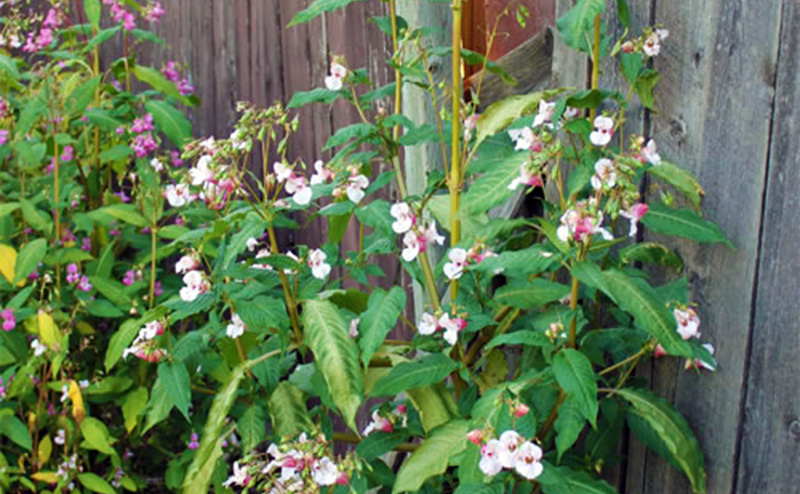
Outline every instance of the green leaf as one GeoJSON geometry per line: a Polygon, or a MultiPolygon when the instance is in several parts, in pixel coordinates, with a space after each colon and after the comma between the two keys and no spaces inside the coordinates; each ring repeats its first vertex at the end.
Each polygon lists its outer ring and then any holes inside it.
{"type": "Polygon", "coordinates": [[[439,135],[435,126],[426,123],[415,127],[409,130],[402,135],[399,140],[399,143],[404,146],[414,146],[429,142],[438,141],[439,135]]]}
{"type": "Polygon", "coordinates": [[[2,415],[0,418],[0,434],[6,437],[19,446],[29,451],[32,451],[32,441],[28,429],[23,422],[13,415],[2,415]]]}
{"type": "Polygon", "coordinates": [[[623,26],[627,28],[629,25],[629,8],[626,0],[617,0],[617,7],[618,17],[623,26]]]}
{"type": "Polygon", "coordinates": [[[105,480],[96,474],[88,472],[90,473],[79,473],[77,477],[83,487],[93,492],[96,492],[102,494],[116,494],[117,491],[105,480]]]}
{"type": "Polygon", "coordinates": [[[260,334],[265,332],[271,328],[282,330],[287,328],[290,322],[284,302],[280,299],[275,298],[264,295],[261,295],[254,298],[250,301],[242,301],[237,307],[237,312],[249,330],[253,330],[260,334]]]}
{"type": "Polygon", "coordinates": [[[652,204],[641,221],[651,232],[687,238],[703,244],[722,243],[734,248],[717,224],[704,219],[692,210],[679,210],[673,209],[660,203],[652,204]]]}
{"type": "Polygon", "coordinates": [[[381,289],[375,289],[370,296],[367,311],[360,316],[359,327],[359,343],[362,353],[363,366],[367,368],[372,356],[382,344],[387,335],[395,326],[406,305],[406,291],[399,287],[393,287],[388,293],[381,289]]]}
{"type": "Polygon", "coordinates": [[[499,483],[488,484],[476,483],[471,483],[469,484],[460,484],[458,488],[455,490],[454,494],[501,494],[505,493],[503,484],[499,483]]]}
{"type": "Polygon", "coordinates": [[[660,73],[651,69],[645,69],[639,76],[636,82],[635,87],[636,93],[639,97],[642,105],[651,110],[656,110],[654,98],[654,90],[660,79],[660,73]]]}
{"type": "MultiPolygon", "coordinates": [[[[706,477],[703,453],[697,440],[686,421],[674,407],[666,401],[645,390],[639,389],[621,389],[616,393],[632,405],[628,412],[629,424],[631,416],[641,419],[656,435],[662,443],[664,449],[654,448],[658,452],[665,455],[669,461],[680,468],[690,481],[694,492],[698,494],[706,494],[706,477]]],[[[634,433],[650,447],[653,442],[644,437],[640,428],[633,428],[634,433]]]]}
{"type": "Polygon", "coordinates": [[[243,453],[247,454],[266,438],[266,426],[267,416],[262,407],[256,404],[248,408],[242,416],[237,422],[237,430],[241,439],[243,453]]]}
{"type": "Polygon", "coordinates": [[[459,417],[458,407],[453,398],[452,394],[443,383],[440,382],[432,386],[407,390],[406,394],[414,407],[419,414],[424,430],[429,432],[437,427],[454,419],[459,417]]]}
{"type": "Polygon", "coordinates": [[[562,40],[566,45],[578,50],[584,45],[585,33],[588,31],[593,31],[594,21],[595,17],[602,14],[605,9],[606,4],[606,0],[578,0],[574,7],[563,16],[556,21],[556,27],[562,40]]]}
{"type": "Polygon", "coordinates": [[[66,97],[64,104],[65,113],[71,117],[83,113],[92,101],[99,86],[102,76],[99,75],[86,81],[76,88],[70,95],[66,97]]]}
{"type": "Polygon", "coordinates": [[[495,336],[486,347],[486,350],[503,345],[520,345],[536,347],[545,347],[551,345],[552,343],[544,334],[536,331],[526,330],[522,330],[506,334],[495,336]]]}
{"type": "Polygon", "coordinates": [[[586,420],[580,410],[578,402],[572,396],[568,396],[558,409],[558,415],[554,425],[556,433],[555,441],[557,449],[559,462],[565,452],[571,448],[576,442],[586,423],[586,420]]]}
{"type": "Polygon", "coordinates": [[[481,272],[491,274],[501,270],[504,275],[519,278],[542,273],[546,271],[555,263],[552,252],[539,245],[522,250],[501,252],[497,257],[489,257],[485,259],[473,269],[481,272]]]}
{"type": "Polygon", "coordinates": [[[687,170],[675,164],[668,162],[662,160],[659,165],[650,167],[647,171],[652,175],[675,187],[679,192],[689,199],[694,207],[699,209],[702,197],[705,195],[705,191],[693,175],[687,170]]]}
{"type": "Polygon", "coordinates": [[[289,109],[301,108],[307,105],[315,103],[331,104],[342,96],[342,91],[334,91],[322,88],[318,88],[307,92],[295,92],[286,108],[289,109]]]}
{"type": "Polygon", "coordinates": [[[356,451],[360,457],[367,461],[371,461],[391,451],[406,440],[408,433],[400,431],[388,432],[377,431],[364,438],[359,444],[356,451]]]}
{"type": "Polygon", "coordinates": [[[362,400],[363,386],[363,378],[358,359],[358,349],[356,343],[349,335],[349,326],[335,305],[328,301],[310,300],[304,303],[303,320],[306,340],[315,357],[315,364],[322,374],[327,384],[334,402],[341,412],[346,423],[352,430],[356,431],[355,417],[362,400]]]}
{"type": "Polygon", "coordinates": [[[112,27],[100,30],[99,32],[88,41],[85,47],[85,51],[91,51],[94,47],[102,44],[114,37],[122,28],[118,25],[112,27]]]}
{"type": "Polygon", "coordinates": [[[619,251],[620,259],[627,264],[634,262],[641,262],[654,264],[667,267],[673,267],[682,270],[683,263],[679,256],[670,248],[664,245],[653,242],[646,242],[631,245],[619,251]]]}
{"type": "Polygon", "coordinates": [[[656,338],[669,354],[691,358],[693,354],[690,346],[682,340],[677,331],[677,323],[660,298],[648,284],[642,280],[633,278],[617,271],[607,271],[602,274],[605,279],[606,293],[612,300],[616,300],[620,308],[634,317],[637,325],[656,338]]]}
{"type": "Polygon", "coordinates": [[[161,363],[158,367],[158,377],[172,402],[179,410],[183,414],[187,420],[191,422],[191,418],[189,415],[189,407],[191,403],[191,385],[189,375],[185,365],[181,363],[161,363]]]}
{"type": "Polygon", "coordinates": [[[174,407],[173,401],[169,397],[161,380],[156,380],[151,390],[150,398],[147,407],[147,420],[141,434],[145,433],[156,425],[168,418],[170,413],[174,407]]]}
{"type": "Polygon", "coordinates": [[[51,218],[44,212],[37,209],[33,203],[25,199],[20,199],[20,204],[22,212],[24,218],[33,229],[41,233],[49,233],[53,227],[51,218]]]}
{"type": "Polygon", "coordinates": [[[357,123],[341,128],[328,139],[323,148],[323,151],[339,146],[343,145],[354,139],[358,141],[368,137],[376,132],[376,128],[374,125],[366,123],[357,123]]]}
{"type": "Polygon", "coordinates": [[[125,426],[128,433],[132,432],[138,423],[139,417],[146,407],[149,397],[148,389],[144,387],[140,387],[135,390],[130,392],[126,395],[122,404],[122,409],[125,426]]]}
{"type": "Polygon", "coordinates": [[[128,320],[122,324],[117,332],[112,336],[107,349],[104,363],[106,372],[110,371],[122,356],[125,350],[135,338],[142,326],[148,323],[159,319],[167,315],[168,309],[163,306],[158,306],[144,314],[141,318],[128,320]]]}
{"type": "Polygon", "coordinates": [[[243,221],[240,227],[235,229],[229,244],[226,249],[222,264],[222,269],[227,269],[233,260],[247,248],[247,241],[251,238],[259,238],[264,232],[267,227],[267,223],[256,214],[251,214],[243,221]]]}
{"type": "Polygon", "coordinates": [[[86,115],[90,123],[105,132],[114,132],[118,127],[122,125],[120,121],[111,116],[109,111],[93,108],[86,111],[86,115]]]}
{"type": "Polygon", "coordinates": [[[280,383],[272,394],[269,401],[269,410],[275,435],[281,438],[293,438],[302,432],[309,430],[314,426],[308,414],[305,400],[302,392],[286,380],[280,383]]]}
{"type": "Polygon", "coordinates": [[[131,308],[130,297],[125,291],[124,285],[117,281],[90,275],[90,281],[97,291],[120,308],[127,311],[131,308]]]}
{"type": "Polygon", "coordinates": [[[9,202],[4,204],[0,204],[0,219],[14,212],[20,208],[20,204],[18,203],[9,202]]]}
{"type": "Polygon", "coordinates": [[[622,73],[630,84],[634,84],[636,81],[644,65],[642,54],[636,53],[624,53],[620,55],[622,73]]]}
{"type": "Polygon", "coordinates": [[[164,77],[159,71],[151,67],[140,65],[136,65],[132,72],[137,79],[151,86],[152,88],[161,93],[176,99],[186,106],[192,106],[191,100],[185,96],[181,95],[179,91],[175,85],[164,77]]]}
{"type": "Polygon", "coordinates": [[[96,210],[93,214],[103,213],[116,219],[138,227],[144,227],[148,226],[148,222],[137,210],[135,205],[131,204],[115,204],[96,210]]]}
{"type": "Polygon", "coordinates": [[[616,300],[611,296],[602,271],[600,267],[595,262],[589,261],[581,261],[575,263],[570,270],[571,275],[577,278],[582,283],[586,285],[602,291],[607,294],[608,294],[612,301],[616,300]]]}
{"type": "Polygon", "coordinates": [[[509,305],[516,308],[526,309],[545,305],[551,302],[559,300],[568,294],[570,289],[565,285],[537,278],[531,283],[514,283],[504,286],[497,290],[494,298],[496,302],[502,305],[509,305]]]}
{"type": "Polygon", "coordinates": [[[208,492],[212,474],[222,454],[222,444],[226,438],[222,433],[225,422],[233,404],[241,381],[245,375],[245,371],[250,364],[246,363],[237,367],[231,372],[229,380],[216,396],[209,411],[207,420],[202,433],[199,447],[196,451],[193,461],[187,471],[183,486],[183,494],[192,494],[208,492]]]}
{"type": "Polygon", "coordinates": [[[371,392],[371,396],[393,396],[409,389],[426,387],[437,383],[443,380],[451,373],[458,368],[458,364],[445,355],[437,353],[424,356],[418,361],[401,363],[394,367],[389,374],[376,383],[371,392]]]}
{"type": "Polygon", "coordinates": [[[145,108],[153,117],[154,122],[157,128],[167,136],[174,146],[180,149],[192,138],[192,127],[190,122],[182,112],[167,102],[151,100],[145,103],[145,108]]]}
{"type": "Polygon", "coordinates": [[[36,269],[38,265],[43,259],[47,251],[47,240],[39,238],[25,245],[19,253],[15,265],[14,270],[15,276],[12,284],[16,284],[25,279],[36,269]]]}
{"type": "Polygon", "coordinates": [[[571,349],[563,349],[553,357],[553,368],[554,376],[559,386],[564,390],[568,397],[574,401],[576,407],[583,417],[595,427],[598,410],[596,377],[591,363],[587,357],[577,350],[571,349]]]}
{"type": "Polygon", "coordinates": [[[4,54],[0,54],[0,70],[6,74],[13,79],[17,81],[20,77],[20,74],[16,64],[16,60],[15,59],[4,54]]]}
{"type": "Polygon", "coordinates": [[[291,27],[300,24],[306,23],[324,13],[336,10],[344,7],[356,1],[365,1],[363,0],[316,0],[307,8],[297,13],[292,20],[288,23],[287,27],[291,27]]]}
{"type": "Polygon", "coordinates": [[[525,95],[513,95],[491,104],[480,116],[477,123],[476,140],[476,147],[489,137],[508,127],[513,122],[523,115],[531,112],[538,108],[539,102],[543,99],[549,99],[559,94],[560,90],[555,90],[544,92],[537,92],[525,95]]]}
{"type": "Polygon", "coordinates": [[[110,162],[123,160],[132,155],[134,151],[127,145],[123,144],[119,144],[114,146],[103,151],[99,154],[99,158],[101,162],[110,162]]]}
{"type": "Polygon", "coordinates": [[[114,449],[111,445],[112,439],[105,424],[96,418],[92,417],[88,417],[81,423],[81,433],[84,439],[85,448],[88,444],[88,449],[92,449],[110,456],[117,455],[114,449]]]}
{"type": "Polygon", "coordinates": [[[462,452],[466,446],[466,436],[468,429],[468,422],[461,420],[454,420],[432,431],[430,435],[412,455],[408,457],[399,470],[395,484],[392,490],[392,494],[417,491],[428,478],[443,474],[446,470],[452,457],[462,452]]]}
{"type": "Polygon", "coordinates": [[[541,486],[543,494],[616,494],[616,490],[603,480],[599,480],[594,478],[584,471],[579,471],[566,467],[559,467],[545,462],[542,474],[537,480],[541,486]]]}
{"type": "Polygon", "coordinates": [[[86,18],[95,30],[98,30],[100,25],[100,21],[102,13],[100,0],[84,0],[84,10],[86,14],[86,18]]]}
{"type": "Polygon", "coordinates": [[[466,210],[472,213],[484,213],[488,210],[503,203],[515,193],[508,187],[519,174],[521,165],[529,161],[530,154],[526,152],[518,152],[510,155],[504,160],[497,163],[473,183],[463,197],[463,205],[466,210]]]}

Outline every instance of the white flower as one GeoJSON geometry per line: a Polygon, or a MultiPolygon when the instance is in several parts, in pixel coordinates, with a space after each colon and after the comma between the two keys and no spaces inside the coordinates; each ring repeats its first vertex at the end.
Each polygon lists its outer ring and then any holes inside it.
{"type": "Polygon", "coordinates": [[[423,313],[421,317],[421,321],[418,325],[418,330],[419,334],[424,335],[429,335],[434,334],[438,327],[438,322],[436,318],[431,314],[427,313],[423,313]]]}
{"type": "Polygon", "coordinates": [[[195,300],[209,289],[209,286],[202,272],[194,270],[196,271],[190,271],[184,275],[183,280],[185,286],[180,290],[179,294],[182,300],[186,302],[191,302],[195,300]]]}
{"type": "Polygon", "coordinates": [[[362,173],[358,175],[349,177],[346,189],[346,193],[349,200],[358,205],[365,195],[365,189],[369,186],[370,182],[362,173]]]}
{"type": "Polygon", "coordinates": [[[338,91],[342,89],[343,85],[342,79],[338,78],[334,76],[330,75],[325,78],[325,84],[327,88],[332,91],[338,91]]]}
{"type": "Polygon", "coordinates": [[[448,257],[450,261],[444,265],[444,272],[448,279],[453,280],[459,279],[462,275],[467,261],[467,250],[460,248],[455,248],[450,250],[448,257]]]}
{"type": "Polygon", "coordinates": [[[445,237],[439,234],[437,230],[435,221],[431,221],[429,225],[423,230],[422,235],[426,243],[432,242],[440,245],[444,245],[445,237]]]}
{"type": "Polygon", "coordinates": [[[500,442],[496,439],[491,439],[481,448],[481,459],[479,463],[479,467],[484,474],[490,476],[497,475],[503,468],[498,459],[498,454],[500,447],[500,442]]]}
{"type": "Polygon", "coordinates": [[[508,468],[514,468],[515,464],[515,458],[517,451],[522,443],[523,439],[520,434],[513,430],[504,431],[499,438],[500,445],[499,446],[497,456],[498,460],[503,467],[508,468]]]}
{"type": "Polygon", "coordinates": [[[251,237],[247,239],[246,244],[247,248],[249,252],[254,252],[257,247],[259,243],[258,239],[254,238],[255,237],[251,237]]]}
{"type": "Polygon", "coordinates": [[[203,155],[198,161],[195,167],[189,170],[189,173],[192,180],[192,185],[198,186],[206,183],[206,182],[214,178],[214,171],[210,169],[209,165],[212,163],[213,158],[209,155],[203,155]]]}
{"type": "Polygon", "coordinates": [[[274,172],[276,176],[278,183],[282,183],[288,179],[292,176],[293,172],[292,168],[289,167],[280,162],[275,162],[273,166],[274,172]]]}
{"type": "Polygon", "coordinates": [[[193,197],[190,192],[188,185],[184,184],[169,184],[165,190],[165,196],[171,207],[181,207],[193,201],[193,197]]]}
{"type": "Polygon", "coordinates": [[[520,167],[520,174],[509,184],[508,189],[511,190],[516,190],[521,185],[533,187],[539,186],[540,188],[543,184],[541,178],[538,174],[534,174],[529,171],[527,163],[523,163],[520,167]]]}
{"type": "Polygon", "coordinates": [[[464,320],[460,318],[450,318],[449,314],[445,313],[438,321],[438,325],[444,330],[443,336],[446,342],[452,346],[456,344],[460,331],[464,328],[465,324],[464,320]]]}
{"type": "Polygon", "coordinates": [[[62,403],[66,402],[69,398],[69,390],[68,385],[64,384],[61,389],[61,393],[60,402],[62,403]]]}
{"type": "Polygon", "coordinates": [[[164,167],[163,163],[156,158],[153,158],[150,162],[150,164],[155,171],[159,172],[163,171],[164,167]]]}
{"type": "Polygon", "coordinates": [[[309,204],[312,198],[312,190],[308,184],[305,176],[291,176],[286,183],[286,191],[293,196],[292,198],[296,204],[303,206],[309,204]]]}
{"type": "Polygon", "coordinates": [[[351,338],[355,338],[359,336],[358,326],[360,321],[359,318],[355,318],[350,321],[348,334],[351,338]]]}
{"type": "Polygon", "coordinates": [[[240,337],[246,331],[246,326],[240,317],[237,313],[233,313],[231,319],[231,323],[227,325],[226,332],[227,336],[234,339],[240,337]]]}
{"type": "Polygon", "coordinates": [[[152,321],[152,322],[145,324],[144,328],[140,329],[139,337],[145,340],[151,340],[164,332],[164,327],[160,322],[156,321],[152,321]]]}
{"type": "Polygon", "coordinates": [[[216,150],[216,141],[214,136],[211,136],[206,139],[200,142],[200,147],[204,149],[206,152],[211,153],[216,150]]]}
{"type": "Polygon", "coordinates": [[[339,470],[335,463],[327,457],[325,457],[318,461],[311,464],[311,468],[312,480],[320,486],[329,486],[335,484],[340,474],[339,470]]]}
{"type": "Polygon", "coordinates": [[[54,442],[59,445],[64,445],[66,440],[66,436],[65,431],[64,429],[59,429],[56,436],[53,441],[54,442]]]}
{"type": "Polygon", "coordinates": [[[642,48],[645,54],[650,57],[654,57],[659,55],[661,50],[661,43],[670,33],[665,29],[656,29],[645,41],[642,48]]]}
{"type": "Polygon", "coordinates": [[[646,161],[650,163],[655,166],[661,165],[661,158],[657,151],[657,146],[654,140],[650,139],[647,144],[647,145],[642,148],[641,153],[641,157],[646,161]]]}
{"type": "Polygon", "coordinates": [[[318,159],[314,164],[315,173],[311,176],[310,183],[313,185],[317,185],[329,182],[334,178],[334,173],[330,170],[326,168],[324,162],[318,159]]]}
{"type": "Polygon", "coordinates": [[[594,190],[600,190],[606,187],[610,188],[615,186],[617,177],[616,169],[613,162],[610,159],[604,158],[597,161],[595,165],[595,173],[591,179],[591,183],[594,190]]]}
{"type": "Polygon", "coordinates": [[[699,338],[701,335],[699,331],[701,321],[694,309],[688,308],[684,311],[676,308],[673,313],[677,323],[677,330],[683,340],[689,340],[693,338],[699,338]]]}
{"type": "Polygon", "coordinates": [[[603,116],[597,116],[594,122],[595,130],[590,135],[590,141],[596,146],[603,147],[609,144],[614,134],[614,122],[611,118],[603,116]]]}
{"type": "Polygon", "coordinates": [[[365,428],[362,433],[363,436],[367,436],[375,431],[389,432],[393,432],[393,426],[391,422],[387,418],[380,416],[379,412],[376,409],[372,414],[371,418],[372,418],[371,422],[365,428]]]}
{"type": "Polygon", "coordinates": [[[393,231],[398,234],[402,234],[408,232],[412,227],[415,222],[415,216],[407,203],[403,202],[392,205],[390,212],[391,216],[395,218],[395,220],[392,225],[393,231]]]}
{"type": "Polygon", "coordinates": [[[40,356],[46,352],[47,348],[44,344],[40,343],[38,339],[33,339],[30,345],[30,346],[34,351],[34,356],[38,357],[39,356],[40,356]]]}
{"type": "Polygon", "coordinates": [[[185,255],[176,263],[175,270],[177,274],[182,274],[197,269],[200,265],[199,259],[193,255],[185,255]]]}
{"type": "Polygon", "coordinates": [[[530,442],[524,442],[518,449],[514,458],[514,469],[523,477],[529,480],[537,478],[543,472],[543,466],[541,462],[542,456],[542,451],[540,447],[530,442]]]}
{"type": "Polygon", "coordinates": [[[552,126],[552,119],[555,113],[556,106],[556,102],[548,102],[543,100],[539,102],[538,112],[534,119],[533,126],[535,128],[540,126],[544,124],[551,124],[548,126],[552,126]]]}
{"type": "Polygon", "coordinates": [[[222,485],[225,487],[229,487],[232,485],[240,486],[240,487],[244,486],[249,477],[246,468],[241,468],[238,461],[233,464],[233,473],[222,485]]]}
{"type": "Polygon", "coordinates": [[[520,129],[513,129],[508,131],[510,137],[515,143],[515,151],[526,150],[537,152],[541,150],[542,146],[541,142],[537,135],[533,133],[532,129],[528,127],[520,129]]]}
{"type": "Polygon", "coordinates": [[[403,238],[403,242],[404,248],[401,254],[403,259],[407,262],[412,262],[419,254],[421,250],[421,244],[418,236],[413,230],[406,232],[403,238]]]}
{"type": "Polygon", "coordinates": [[[340,79],[344,79],[347,74],[347,68],[342,65],[334,62],[331,66],[330,71],[331,75],[340,79]]]}
{"type": "Polygon", "coordinates": [[[321,249],[312,250],[309,255],[308,266],[312,269],[312,274],[315,278],[324,280],[328,276],[331,271],[331,266],[325,262],[327,255],[321,249]]]}
{"type": "Polygon", "coordinates": [[[85,389],[89,387],[90,385],[90,384],[89,380],[84,380],[86,379],[82,380],[81,380],[78,382],[79,386],[81,389],[85,389]]]}

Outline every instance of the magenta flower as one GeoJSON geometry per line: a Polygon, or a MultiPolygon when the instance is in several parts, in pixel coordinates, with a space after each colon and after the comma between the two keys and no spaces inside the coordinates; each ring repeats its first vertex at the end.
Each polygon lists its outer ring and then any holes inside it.
{"type": "Polygon", "coordinates": [[[10,331],[14,329],[16,325],[16,319],[14,315],[13,310],[9,308],[4,310],[0,312],[0,316],[3,320],[3,324],[2,327],[4,331],[10,331]]]}

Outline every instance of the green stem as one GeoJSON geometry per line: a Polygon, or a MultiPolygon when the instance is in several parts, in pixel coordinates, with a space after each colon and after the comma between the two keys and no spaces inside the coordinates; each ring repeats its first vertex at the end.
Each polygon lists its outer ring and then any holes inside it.
{"type": "MultiPolygon", "coordinates": [[[[591,89],[597,89],[599,86],[600,58],[601,28],[601,19],[600,15],[597,15],[594,20],[594,34],[592,54],[592,64],[591,89]]],[[[597,114],[597,109],[593,107],[590,111],[590,121],[593,122],[597,114]]]]}
{"type": "MultiPolygon", "coordinates": [[[[459,216],[461,185],[461,153],[460,149],[461,129],[461,120],[460,116],[461,104],[461,88],[462,84],[461,75],[461,53],[462,33],[461,29],[462,17],[462,0],[453,0],[452,4],[453,16],[452,41],[452,82],[451,86],[452,100],[451,164],[449,177],[450,195],[450,221],[451,247],[457,245],[461,239],[461,221],[459,216]]],[[[458,293],[458,280],[453,280],[450,285],[451,300],[456,300],[458,293]]]]}
{"type": "MultiPolygon", "coordinates": [[[[393,55],[396,57],[399,51],[399,36],[397,18],[396,0],[390,0],[389,4],[390,12],[390,18],[392,30],[392,39],[393,55]]],[[[395,152],[392,161],[396,177],[399,192],[401,197],[405,198],[408,194],[402,166],[401,166],[399,153],[395,152]]],[[[399,67],[399,59],[396,64],[398,66],[395,70],[395,95],[394,106],[395,114],[398,115],[402,113],[402,99],[403,77],[399,67]]],[[[393,137],[395,142],[399,139],[401,128],[397,124],[393,129],[393,137]]]]}
{"type": "MultiPolygon", "coordinates": [[[[573,312],[577,307],[580,283],[576,276],[572,276],[570,300],[570,308],[573,312]]],[[[571,318],[569,329],[569,344],[570,348],[576,348],[577,314],[571,318]]]]}
{"type": "MultiPolygon", "coordinates": [[[[299,345],[302,341],[302,333],[300,328],[296,302],[293,296],[290,288],[288,279],[282,269],[277,269],[283,289],[287,307],[295,336],[296,342],[299,345]]],[[[268,228],[268,233],[271,245],[271,248],[273,255],[279,254],[279,248],[277,243],[277,239],[275,233],[274,228],[271,224],[268,228]]]]}
{"type": "MultiPolygon", "coordinates": [[[[60,167],[59,148],[58,143],[54,142],[54,213],[55,242],[56,248],[61,248],[61,236],[60,213],[59,203],[60,201],[60,167]]],[[[57,259],[56,264],[56,270],[55,274],[56,280],[56,284],[59,300],[61,297],[61,263],[57,259]]]]}

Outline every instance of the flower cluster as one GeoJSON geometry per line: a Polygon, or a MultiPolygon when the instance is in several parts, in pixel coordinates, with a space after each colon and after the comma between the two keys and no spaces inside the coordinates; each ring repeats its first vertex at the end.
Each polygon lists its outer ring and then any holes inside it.
{"type": "MultiPolygon", "coordinates": [[[[699,329],[701,321],[696,311],[691,306],[678,306],[673,309],[673,314],[677,324],[677,331],[684,341],[689,341],[693,339],[699,340],[701,336],[699,329]]],[[[685,370],[696,369],[702,369],[714,371],[715,367],[709,363],[698,359],[688,359],[685,364],[685,370]]],[[[661,344],[655,347],[654,356],[658,358],[665,356],[666,352],[661,344]]],[[[715,352],[714,346],[709,343],[704,343],[703,347],[713,356],[715,352]]]]}
{"type": "Polygon", "coordinates": [[[67,271],[66,281],[70,284],[75,285],[78,290],[85,292],[91,291],[92,287],[88,277],[85,275],[81,275],[79,265],[72,263],[67,266],[66,272],[67,271]]]}
{"type": "Polygon", "coordinates": [[[136,22],[134,14],[126,10],[122,5],[121,0],[103,0],[103,3],[110,6],[110,11],[115,23],[122,23],[123,28],[128,31],[132,31],[136,26],[136,22]]]}
{"type": "Polygon", "coordinates": [[[390,209],[390,213],[395,220],[392,224],[393,231],[399,235],[403,233],[403,249],[401,254],[403,259],[407,262],[412,262],[418,257],[420,253],[426,252],[428,243],[434,243],[443,246],[445,238],[438,233],[435,221],[430,221],[427,226],[421,227],[417,225],[417,220],[416,216],[409,205],[404,202],[393,204],[390,209]]]}
{"type": "Polygon", "coordinates": [[[161,361],[166,355],[166,351],[160,348],[156,338],[164,334],[164,323],[161,321],[153,321],[146,324],[140,331],[129,347],[123,351],[123,358],[127,358],[130,354],[138,358],[153,363],[161,361]]]}
{"type": "Polygon", "coordinates": [[[468,440],[481,447],[481,459],[478,466],[484,474],[490,476],[495,476],[504,469],[512,470],[521,476],[529,480],[533,480],[540,476],[544,468],[542,462],[543,452],[541,448],[531,441],[527,441],[517,432],[513,430],[508,430],[502,433],[498,439],[493,438],[486,441],[485,431],[473,430],[467,436],[468,440]]]}
{"type": "Polygon", "coordinates": [[[473,247],[468,250],[461,248],[454,248],[449,251],[448,256],[448,262],[444,264],[443,269],[445,275],[448,279],[453,280],[460,279],[466,269],[471,265],[476,265],[481,263],[484,259],[498,255],[481,243],[476,243],[473,247]]]}
{"type": "Polygon", "coordinates": [[[400,404],[391,411],[387,413],[382,413],[380,409],[373,411],[370,422],[365,428],[361,434],[365,437],[374,432],[378,431],[390,433],[394,431],[397,426],[403,428],[407,427],[407,406],[404,404],[400,404]]]}
{"type": "Polygon", "coordinates": [[[285,184],[286,192],[292,196],[292,200],[297,204],[301,206],[308,205],[311,201],[313,192],[305,175],[295,174],[293,167],[277,161],[273,166],[276,180],[280,184],[285,184]]]}
{"type": "Polygon", "coordinates": [[[603,212],[597,210],[597,201],[593,199],[578,202],[573,208],[567,210],[562,216],[560,220],[561,224],[557,230],[557,235],[560,240],[564,242],[573,241],[579,243],[585,242],[596,234],[600,234],[605,240],[613,240],[613,235],[606,229],[601,227],[604,218],[603,212]]]}
{"type": "Polygon", "coordinates": [[[662,42],[668,38],[669,34],[669,30],[659,27],[647,29],[642,36],[636,39],[627,41],[621,45],[622,53],[631,53],[640,52],[649,57],[655,57],[660,54],[662,42]]]}
{"type": "Polygon", "coordinates": [[[9,331],[13,330],[16,326],[17,321],[16,320],[13,309],[7,307],[7,309],[0,311],[0,316],[3,320],[2,327],[4,331],[9,331]]]}
{"type": "Polygon", "coordinates": [[[187,96],[193,94],[195,91],[195,87],[190,83],[189,79],[181,75],[182,68],[176,61],[168,61],[162,69],[161,71],[165,78],[174,84],[181,95],[187,96]]]}
{"type": "Polygon", "coordinates": [[[50,9],[45,18],[38,33],[31,31],[28,35],[26,42],[22,49],[25,53],[35,53],[44,49],[51,45],[54,39],[53,36],[55,30],[61,26],[62,22],[62,15],[57,9],[50,9]]]}
{"type": "Polygon", "coordinates": [[[130,145],[138,158],[143,158],[149,155],[158,148],[158,144],[153,135],[154,128],[152,115],[148,113],[141,118],[135,119],[130,130],[135,135],[130,145]]]}
{"type": "Polygon", "coordinates": [[[418,328],[419,334],[426,336],[431,335],[438,331],[443,331],[443,337],[448,344],[455,345],[458,339],[458,334],[467,327],[467,319],[461,315],[455,316],[445,313],[438,316],[427,313],[423,313],[418,328]]]}
{"type": "Polygon", "coordinates": [[[266,454],[254,454],[234,463],[232,475],[222,484],[227,487],[235,486],[244,488],[257,487],[259,491],[274,494],[289,492],[320,492],[321,488],[337,485],[347,485],[349,481],[349,473],[354,467],[352,460],[346,459],[337,463],[330,455],[330,447],[323,435],[311,439],[303,432],[297,439],[280,445],[272,444],[268,447],[266,454]]]}

